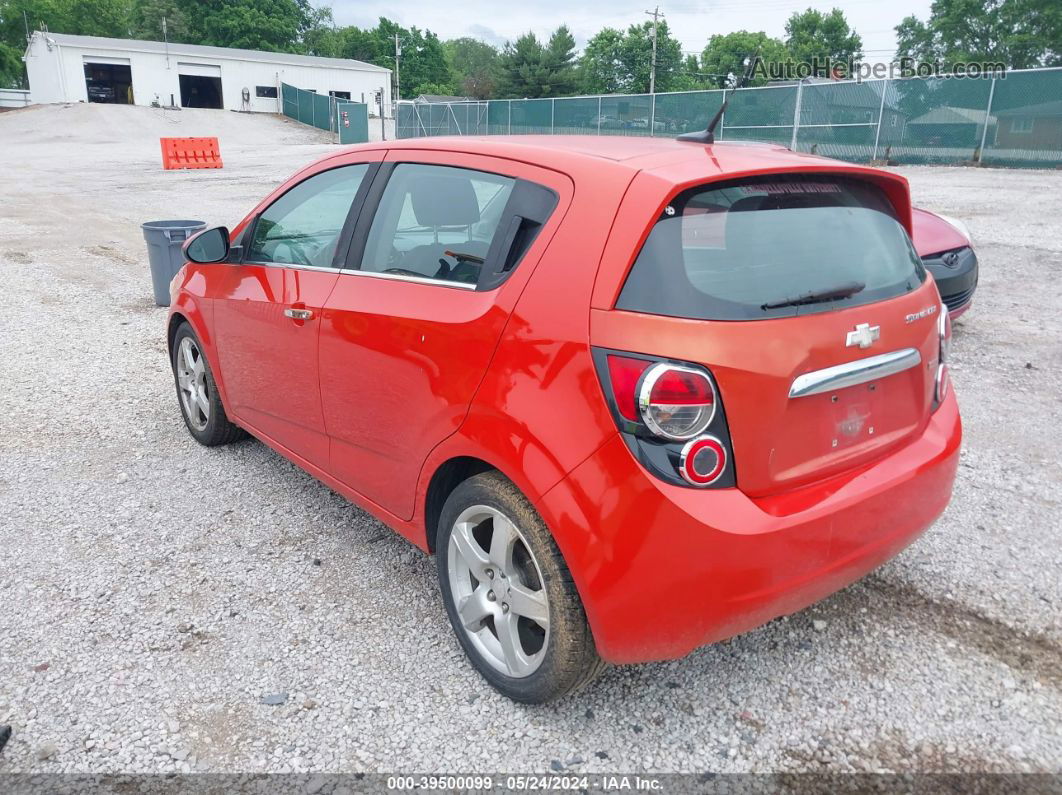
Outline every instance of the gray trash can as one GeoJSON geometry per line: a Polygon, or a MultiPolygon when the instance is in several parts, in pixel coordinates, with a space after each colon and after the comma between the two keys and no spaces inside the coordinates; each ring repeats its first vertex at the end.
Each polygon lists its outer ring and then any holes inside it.
{"type": "Polygon", "coordinates": [[[143,235],[147,243],[155,303],[159,306],[168,306],[170,302],[169,295],[169,284],[184,263],[181,249],[184,241],[197,232],[207,227],[205,222],[193,220],[170,220],[149,222],[142,224],[143,235]]]}

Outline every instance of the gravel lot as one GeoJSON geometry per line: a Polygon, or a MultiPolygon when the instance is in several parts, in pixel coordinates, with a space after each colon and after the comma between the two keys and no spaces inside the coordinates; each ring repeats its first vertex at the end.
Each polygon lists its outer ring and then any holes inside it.
{"type": "Polygon", "coordinates": [[[270,450],[253,441],[211,451],[194,444],[181,423],[165,353],[164,311],[152,304],[141,221],[187,217],[231,224],[296,167],[332,149],[326,137],[277,119],[206,111],[171,114],[136,108],[76,105],[0,113],[0,270],[8,297],[0,321],[0,513],[0,723],[12,723],[15,735],[0,756],[0,772],[345,771],[917,771],[1060,771],[1062,756],[1062,410],[1062,172],[903,167],[919,205],[966,220],[977,241],[983,274],[975,306],[956,326],[954,378],[965,418],[966,441],[953,505],[923,540],[864,581],[799,614],[671,663],[612,669],[578,696],[542,709],[516,705],[491,692],[465,661],[442,611],[432,560],[270,450]],[[221,171],[165,172],[159,168],[158,135],[219,134],[226,165],[221,171]]]}

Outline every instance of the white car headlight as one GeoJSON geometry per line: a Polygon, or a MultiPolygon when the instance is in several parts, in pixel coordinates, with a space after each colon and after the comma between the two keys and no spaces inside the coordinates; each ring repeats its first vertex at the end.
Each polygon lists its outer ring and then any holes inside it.
{"type": "Polygon", "coordinates": [[[963,221],[938,213],[936,215],[951,225],[962,234],[972,243],[973,239],[968,226],[963,221]]]}

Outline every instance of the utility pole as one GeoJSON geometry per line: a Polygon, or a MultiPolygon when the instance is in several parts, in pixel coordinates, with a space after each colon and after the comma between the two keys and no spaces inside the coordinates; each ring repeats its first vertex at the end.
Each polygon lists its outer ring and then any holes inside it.
{"type": "Polygon", "coordinates": [[[396,33],[394,37],[395,43],[395,95],[392,101],[396,103],[401,99],[400,88],[400,70],[401,46],[399,36],[400,35],[396,33]]]}
{"type": "Polygon", "coordinates": [[[652,40],[652,51],[650,81],[650,94],[655,94],[655,82],[657,51],[657,31],[659,18],[663,18],[664,14],[659,11],[659,6],[656,6],[653,11],[645,11],[645,14],[653,17],[652,40]]]}

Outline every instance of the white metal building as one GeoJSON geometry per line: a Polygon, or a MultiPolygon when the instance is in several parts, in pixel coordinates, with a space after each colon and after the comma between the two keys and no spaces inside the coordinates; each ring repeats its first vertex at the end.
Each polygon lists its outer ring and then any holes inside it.
{"type": "Polygon", "coordinates": [[[373,105],[373,95],[382,89],[385,108],[390,105],[391,70],[360,61],[184,44],[71,35],[37,31],[33,33],[24,56],[29,81],[30,101],[35,104],[67,102],[93,102],[229,109],[239,111],[282,112],[280,86],[282,82],[304,89],[373,105]]]}

